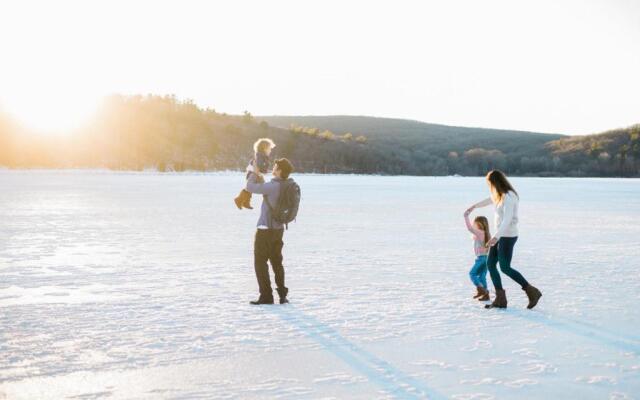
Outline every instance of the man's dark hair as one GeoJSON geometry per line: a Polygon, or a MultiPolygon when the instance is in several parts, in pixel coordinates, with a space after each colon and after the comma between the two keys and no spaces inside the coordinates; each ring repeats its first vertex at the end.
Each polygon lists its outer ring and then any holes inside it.
{"type": "Polygon", "coordinates": [[[281,171],[281,178],[284,179],[288,179],[289,175],[293,172],[294,168],[292,164],[287,158],[276,159],[275,164],[277,165],[277,169],[281,171]]]}

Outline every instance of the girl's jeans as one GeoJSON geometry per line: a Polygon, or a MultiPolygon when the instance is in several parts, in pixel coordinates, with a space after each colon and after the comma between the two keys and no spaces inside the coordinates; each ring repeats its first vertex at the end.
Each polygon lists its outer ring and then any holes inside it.
{"type": "Polygon", "coordinates": [[[487,289],[487,285],[486,276],[488,268],[487,265],[487,255],[481,255],[476,258],[476,260],[474,264],[469,272],[470,279],[476,287],[481,286],[485,289],[487,289]]]}

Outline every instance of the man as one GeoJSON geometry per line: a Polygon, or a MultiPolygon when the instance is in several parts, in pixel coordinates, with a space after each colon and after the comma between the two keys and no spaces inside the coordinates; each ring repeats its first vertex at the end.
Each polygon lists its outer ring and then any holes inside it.
{"type": "Polygon", "coordinates": [[[254,266],[260,293],[258,300],[249,302],[254,305],[274,303],[272,290],[267,261],[270,261],[275,277],[280,304],[288,303],[287,297],[288,289],[285,285],[285,274],[282,262],[282,254],[284,226],[272,218],[272,209],[277,206],[282,182],[288,179],[293,167],[289,160],[283,158],[275,161],[272,173],[274,178],[269,182],[259,183],[258,176],[260,172],[254,161],[254,172],[247,182],[246,190],[251,193],[264,195],[254,243],[254,266]]]}

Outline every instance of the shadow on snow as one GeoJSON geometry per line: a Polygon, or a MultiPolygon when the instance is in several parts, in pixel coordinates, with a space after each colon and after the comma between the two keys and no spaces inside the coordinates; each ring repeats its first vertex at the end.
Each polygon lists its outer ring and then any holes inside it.
{"type": "Polygon", "coordinates": [[[509,314],[533,322],[543,324],[551,328],[567,332],[571,334],[577,335],[604,345],[635,353],[640,354],[640,339],[635,336],[609,330],[598,326],[583,322],[534,311],[526,310],[511,310],[504,310],[509,314]]]}
{"type": "Polygon", "coordinates": [[[417,379],[406,374],[388,362],[370,353],[346,339],[336,330],[299,310],[293,305],[289,304],[285,307],[269,308],[282,319],[295,327],[304,334],[354,369],[368,378],[370,382],[377,385],[396,398],[407,399],[427,398],[432,399],[445,399],[446,397],[435,390],[425,385],[417,379]]]}

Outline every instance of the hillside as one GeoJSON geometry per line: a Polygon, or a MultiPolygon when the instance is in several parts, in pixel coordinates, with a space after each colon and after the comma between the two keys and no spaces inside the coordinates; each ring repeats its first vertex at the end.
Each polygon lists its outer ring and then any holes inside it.
{"type": "Polygon", "coordinates": [[[568,165],[580,165],[580,172],[567,170],[566,173],[572,175],[580,174],[600,176],[639,176],[640,172],[640,123],[629,127],[612,130],[599,134],[569,137],[549,142],[546,147],[554,156],[561,159],[568,165]]]}
{"type": "Polygon", "coordinates": [[[444,175],[448,174],[477,175],[490,168],[500,168],[516,174],[555,175],[546,144],[550,141],[565,138],[564,135],[479,128],[456,127],[409,120],[355,116],[305,116],[301,117],[275,116],[256,117],[278,127],[311,126],[341,134],[348,132],[354,135],[365,134],[370,149],[393,164],[388,167],[395,173],[406,173],[418,175],[444,175]]]}
{"type": "Polygon", "coordinates": [[[62,137],[40,136],[23,128],[8,116],[0,114],[0,166],[15,168],[103,168],[133,170],[156,169],[160,171],[205,170],[243,170],[251,156],[251,144],[260,137],[272,137],[278,145],[273,156],[290,158],[299,172],[413,175],[483,175],[491,168],[499,168],[512,175],[531,176],[640,176],[640,142],[638,126],[606,132],[602,134],[578,137],[542,133],[448,126],[398,119],[344,116],[314,117],[255,117],[246,111],[243,115],[229,115],[200,107],[190,101],[181,101],[172,96],[115,96],[106,99],[96,117],[82,129],[62,137]]]}
{"type": "Polygon", "coordinates": [[[501,168],[512,174],[544,176],[640,176],[640,125],[610,131],[595,135],[575,136],[519,131],[461,127],[433,124],[410,120],[356,116],[262,116],[257,118],[278,127],[311,126],[341,134],[348,132],[354,135],[365,134],[369,145],[376,152],[386,152],[401,169],[415,170],[418,164],[427,169],[430,165],[432,174],[455,173],[466,175],[477,175],[490,168],[501,168]],[[414,165],[408,165],[405,160],[415,160],[414,165]]]}
{"type": "Polygon", "coordinates": [[[366,135],[369,141],[389,145],[394,144],[404,147],[414,148],[418,146],[436,152],[463,151],[474,148],[480,147],[500,150],[506,153],[521,152],[526,145],[528,153],[544,150],[544,145],[549,141],[566,137],[566,135],[550,134],[509,130],[461,127],[433,124],[411,120],[357,116],[260,116],[256,119],[267,121],[271,125],[288,129],[292,124],[296,125],[316,127],[322,130],[329,130],[338,134],[351,133],[355,135],[362,134],[366,135]]]}
{"type": "Polygon", "coordinates": [[[252,156],[252,144],[260,137],[272,137],[278,144],[274,155],[289,157],[300,172],[366,173],[369,167],[367,163],[367,150],[363,144],[351,140],[292,133],[290,130],[271,127],[265,122],[256,121],[248,112],[240,116],[229,115],[210,109],[203,109],[189,101],[180,101],[172,96],[116,96],[106,98],[93,121],[82,129],[62,137],[47,137],[27,131],[8,116],[0,114],[0,166],[16,168],[102,168],[132,170],[151,169],[180,171],[185,170],[243,170],[252,156]]]}

